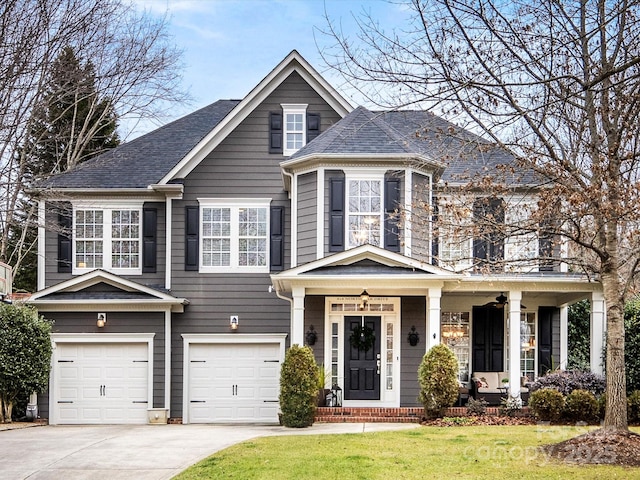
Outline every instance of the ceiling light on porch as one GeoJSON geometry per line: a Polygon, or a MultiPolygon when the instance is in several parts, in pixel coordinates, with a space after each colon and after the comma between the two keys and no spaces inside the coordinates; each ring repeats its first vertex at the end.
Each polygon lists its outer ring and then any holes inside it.
{"type": "Polygon", "coordinates": [[[360,294],[360,306],[362,310],[364,310],[368,303],[370,299],[370,297],[366,289],[360,294]]]}
{"type": "Polygon", "coordinates": [[[105,326],[106,322],[106,313],[98,313],[97,316],[97,322],[96,324],[98,328],[102,328],[105,326]]]}

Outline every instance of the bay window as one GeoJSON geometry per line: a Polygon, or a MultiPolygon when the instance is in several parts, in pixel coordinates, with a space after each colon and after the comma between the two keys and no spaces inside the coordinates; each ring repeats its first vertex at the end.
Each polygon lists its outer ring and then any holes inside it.
{"type": "Polygon", "coordinates": [[[348,179],[348,207],[347,218],[348,246],[353,247],[365,244],[370,244],[376,246],[382,246],[381,241],[381,226],[383,221],[382,176],[378,179],[348,179]]]}

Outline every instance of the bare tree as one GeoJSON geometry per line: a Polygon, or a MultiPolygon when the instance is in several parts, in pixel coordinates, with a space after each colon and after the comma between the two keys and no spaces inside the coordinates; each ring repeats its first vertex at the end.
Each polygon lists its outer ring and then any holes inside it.
{"type": "MultiPolygon", "coordinates": [[[[332,45],[323,49],[324,60],[371,101],[388,109],[410,105],[428,108],[478,133],[483,139],[475,139],[477,151],[500,147],[516,157],[520,168],[512,169],[495,164],[483,178],[466,178],[477,193],[479,186],[497,198],[519,186],[523,198],[534,199],[522,207],[528,214],[500,222],[494,215],[484,215],[485,224],[501,230],[505,236],[534,234],[567,240],[566,259],[572,269],[595,275],[602,282],[607,310],[607,403],[604,431],[627,433],[624,357],[623,305],[630,294],[634,293],[640,259],[639,229],[640,222],[639,133],[637,121],[640,114],[640,10],[637,0],[578,0],[558,2],[553,0],[414,0],[402,2],[412,11],[411,23],[401,31],[387,31],[370,15],[356,17],[361,30],[357,38],[346,38],[330,19],[324,32],[332,39],[332,45]],[[523,172],[531,172],[530,177],[514,180],[523,172]]],[[[556,247],[544,251],[549,261],[559,261],[556,247]]],[[[457,212],[463,218],[474,214],[468,205],[457,212]]]]}
{"type": "Polygon", "coordinates": [[[95,96],[77,98],[89,112],[86,118],[91,119],[78,127],[79,131],[73,133],[74,143],[66,149],[65,165],[70,168],[84,158],[85,148],[97,134],[96,129],[116,112],[119,118],[155,118],[172,104],[188,100],[187,95],[179,89],[181,52],[173,46],[167,33],[166,17],[158,19],[136,9],[125,0],[7,0],[0,5],[0,199],[0,258],[10,263],[16,272],[21,259],[34,246],[20,243],[20,238],[9,240],[12,225],[19,221],[26,225],[35,223],[34,210],[17,211],[20,200],[24,195],[25,167],[34,153],[30,151],[37,142],[25,140],[34,120],[33,112],[45,102],[47,77],[54,60],[65,48],[71,47],[79,57],[91,63],[95,71],[95,96]],[[8,259],[9,244],[16,255],[8,259]]]}

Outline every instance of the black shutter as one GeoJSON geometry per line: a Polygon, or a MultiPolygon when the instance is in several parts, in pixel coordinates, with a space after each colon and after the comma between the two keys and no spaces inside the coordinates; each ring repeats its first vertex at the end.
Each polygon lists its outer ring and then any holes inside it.
{"type": "Polygon", "coordinates": [[[199,266],[199,206],[187,206],[185,216],[186,221],[185,230],[185,270],[190,271],[197,271],[199,266]]]}
{"type": "Polygon", "coordinates": [[[284,207],[280,206],[272,206],[270,212],[270,271],[280,271],[284,270],[284,207]]]}
{"type": "Polygon", "coordinates": [[[390,251],[396,252],[400,252],[399,218],[396,211],[399,207],[400,195],[400,180],[397,178],[385,178],[385,193],[384,238],[384,248],[390,251]]]}
{"type": "Polygon", "coordinates": [[[307,113],[307,130],[306,143],[308,143],[318,136],[320,133],[320,114],[312,113],[307,113]]]}
{"type": "Polygon", "coordinates": [[[278,112],[271,112],[269,115],[269,153],[283,153],[283,117],[282,113],[278,112]]]}
{"type": "Polygon", "coordinates": [[[480,266],[489,264],[492,271],[500,271],[502,267],[501,263],[504,258],[504,237],[499,226],[504,224],[505,214],[504,201],[499,198],[479,198],[474,203],[474,218],[480,230],[479,237],[474,238],[473,243],[473,252],[474,258],[480,266]]]}
{"type": "Polygon", "coordinates": [[[145,208],[143,210],[143,224],[142,228],[143,232],[143,258],[142,269],[143,273],[155,273],[157,266],[157,208],[145,208]]]}
{"type": "Polygon", "coordinates": [[[553,335],[552,335],[554,319],[559,323],[560,313],[559,308],[553,307],[539,307],[538,318],[538,336],[537,340],[538,348],[538,375],[544,375],[553,368],[552,350],[553,344],[553,335]]]}
{"type": "Polygon", "coordinates": [[[60,229],[58,236],[58,259],[57,263],[58,269],[58,273],[72,273],[72,218],[68,215],[62,212],[58,212],[58,222],[60,229]]]}
{"type": "Polygon", "coordinates": [[[345,180],[343,176],[340,178],[330,178],[330,202],[329,242],[329,251],[334,252],[343,251],[345,247],[344,233],[345,217],[345,180]]]}

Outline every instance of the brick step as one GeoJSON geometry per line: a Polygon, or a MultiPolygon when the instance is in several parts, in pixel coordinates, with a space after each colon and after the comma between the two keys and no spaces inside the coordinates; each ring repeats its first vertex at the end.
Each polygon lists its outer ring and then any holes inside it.
{"type": "Polygon", "coordinates": [[[424,412],[423,408],[419,407],[388,408],[370,407],[318,407],[316,414],[315,421],[319,422],[334,423],[353,423],[366,422],[373,423],[377,422],[382,423],[389,423],[393,422],[404,423],[419,423],[423,416],[424,412]]]}
{"type": "Polygon", "coordinates": [[[333,415],[329,416],[316,416],[314,421],[320,423],[418,423],[421,421],[421,417],[383,417],[361,416],[342,416],[333,415]]]}

